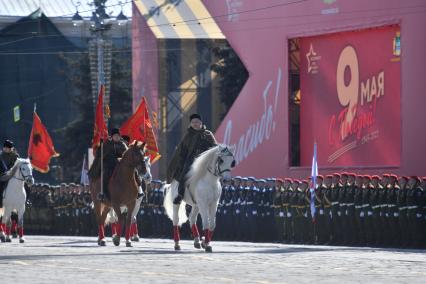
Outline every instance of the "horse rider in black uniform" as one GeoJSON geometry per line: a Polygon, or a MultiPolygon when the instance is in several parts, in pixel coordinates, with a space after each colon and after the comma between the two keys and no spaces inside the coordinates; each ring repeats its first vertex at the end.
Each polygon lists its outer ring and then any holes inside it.
{"type": "Polygon", "coordinates": [[[183,139],[177,147],[168,168],[168,182],[171,182],[173,178],[179,182],[178,195],[173,202],[175,204],[180,204],[184,196],[185,190],[186,175],[189,171],[192,164],[196,157],[207,150],[217,145],[217,143],[213,133],[206,129],[205,125],[203,125],[201,116],[198,114],[192,114],[190,117],[190,125],[186,134],[183,139]]]}
{"type": "MultiPolygon", "coordinates": [[[[14,147],[14,146],[13,142],[9,140],[5,140],[2,151],[0,154],[0,177],[4,176],[6,172],[12,168],[16,161],[19,156],[14,147]]],[[[8,179],[1,181],[0,182],[0,208],[4,207],[3,206],[3,193],[8,183],[8,179]]]]}

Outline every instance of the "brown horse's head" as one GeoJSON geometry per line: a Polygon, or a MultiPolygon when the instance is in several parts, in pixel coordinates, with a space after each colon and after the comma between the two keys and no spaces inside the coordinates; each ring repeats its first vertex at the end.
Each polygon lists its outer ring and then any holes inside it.
{"type": "Polygon", "coordinates": [[[140,142],[141,141],[136,141],[131,144],[130,145],[128,149],[124,154],[123,156],[123,160],[128,163],[128,166],[138,169],[140,174],[144,175],[147,171],[147,166],[145,157],[146,153],[146,143],[140,142]]]}

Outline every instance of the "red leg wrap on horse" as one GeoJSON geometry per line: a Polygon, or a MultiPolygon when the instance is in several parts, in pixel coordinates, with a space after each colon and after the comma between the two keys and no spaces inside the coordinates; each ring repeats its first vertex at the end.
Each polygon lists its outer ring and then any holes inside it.
{"type": "Polygon", "coordinates": [[[193,238],[199,237],[199,232],[196,224],[193,224],[191,228],[193,238]]]}
{"type": "Polygon", "coordinates": [[[115,234],[116,236],[117,233],[118,223],[112,223],[111,226],[113,236],[115,234]]]}
{"type": "Polygon", "coordinates": [[[131,235],[134,236],[138,235],[138,228],[137,223],[133,223],[132,226],[132,230],[131,235]]]}
{"type": "Polygon", "coordinates": [[[0,224],[0,232],[4,232],[6,227],[5,224],[1,223],[3,224],[0,224]]]}
{"type": "Polygon", "coordinates": [[[205,242],[205,243],[209,243],[210,241],[209,236],[209,232],[206,228],[203,233],[204,235],[205,240],[204,238],[205,242]]]}
{"type": "Polygon", "coordinates": [[[212,239],[213,233],[214,232],[209,230],[208,233],[208,237],[210,242],[212,239]]]}
{"type": "Polygon", "coordinates": [[[126,225],[125,236],[126,241],[130,239],[130,234],[131,228],[130,228],[127,226],[126,225]]]}
{"type": "Polygon", "coordinates": [[[10,235],[11,233],[11,228],[8,226],[6,226],[6,235],[10,235]]]}
{"type": "Polygon", "coordinates": [[[180,237],[179,226],[173,226],[173,237],[175,242],[180,240],[180,237]]]}
{"type": "Polygon", "coordinates": [[[98,228],[99,234],[99,238],[100,240],[105,238],[104,225],[99,225],[98,228]]]}
{"type": "Polygon", "coordinates": [[[11,232],[14,233],[12,232],[17,232],[17,222],[14,220],[12,220],[11,232]]]}
{"type": "Polygon", "coordinates": [[[18,227],[18,231],[19,237],[23,237],[24,233],[24,231],[23,227],[18,227]]]}
{"type": "Polygon", "coordinates": [[[116,232],[119,237],[121,237],[122,233],[122,227],[120,223],[117,223],[116,226],[116,232]]]}

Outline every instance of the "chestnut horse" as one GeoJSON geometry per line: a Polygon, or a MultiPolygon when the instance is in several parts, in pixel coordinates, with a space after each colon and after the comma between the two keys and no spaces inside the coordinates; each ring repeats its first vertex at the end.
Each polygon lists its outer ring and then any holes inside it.
{"type": "MultiPolygon", "coordinates": [[[[116,166],[112,176],[109,180],[108,187],[109,195],[110,199],[99,200],[98,196],[101,190],[101,177],[90,180],[90,187],[91,195],[94,205],[94,209],[98,225],[98,245],[102,246],[106,246],[105,233],[104,228],[110,208],[113,208],[117,215],[119,223],[117,227],[117,233],[112,240],[117,247],[120,244],[121,230],[124,223],[124,218],[120,208],[127,207],[127,212],[133,212],[135,207],[138,193],[138,186],[135,177],[135,170],[137,167],[142,175],[146,174],[147,168],[145,156],[146,152],[145,143],[139,142],[133,142],[124,153],[123,156],[116,166]]],[[[126,246],[131,247],[130,232],[130,227],[132,219],[132,214],[127,214],[125,236],[126,242],[126,246]]]]}

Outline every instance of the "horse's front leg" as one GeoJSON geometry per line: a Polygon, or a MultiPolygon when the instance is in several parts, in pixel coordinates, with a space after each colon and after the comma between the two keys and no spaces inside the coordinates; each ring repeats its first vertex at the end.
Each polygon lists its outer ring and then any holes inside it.
{"type": "Polygon", "coordinates": [[[113,242],[115,246],[119,246],[120,244],[120,240],[122,232],[122,227],[124,224],[124,218],[119,205],[114,205],[113,208],[118,219],[118,221],[115,226],[116,235],[113,235],[113,242]]]}
{"type": "Polygon", "coordinates": [[[19,237],[19,241],[20,243],[24,243],[25,242],[24,233],[24,228],[23,224],[25,209],[25,204],[20,208],[22,209],[18,210],[18,215],[17,230],[19,237]]]}
{"type": "Polygon", "coordinates": [[[137,223],[137,215],[139,211],[140,207],[143,197],[140,197],[140,198],[136,200],[136,202],[134,210],[133,210],[131,223],[130,232],[131,240],[134,241],[139,242],[138,228],[137,223]]]}
{"type": "Polygon", "coordinates": [[[197,225],[197,219],[199,212],[198,206],[193,206],[191,210],[189,218],[191,229],[192,236],[194,239],[194,247],[198,249],[202,248],[201,247],[200,241],[200,237],[197,225]]]}
{"type": "Polygon", "coordinates": [[[136,205],[136,200],[127,206],[128,212],[127,210],[126,223],[125,237],[126,241],[126,247],[132,247],[130,238],[131,232],[131,225],[133,217],[134,210],[136,205]]]}
{"type": "Polygon", "coordinates": [[[179,213],[180,205],[182,204],[173,204],[173,238],[175,243],[174,248],[174,249],[178,251],[181,250],[180,243],[179,245],[180,239],[179,218],[179,213]]]}
{"type": "Polygon", "coordinates": [[[1,234],[1,241],[4,242],[11,242],[10,233],[11,235],[11,217],[10,219],[11,214],[11,210],[6,206],[4,206],[4,209],[2,221],[2,226],[5,230],[5,234],[1,234]]]}

